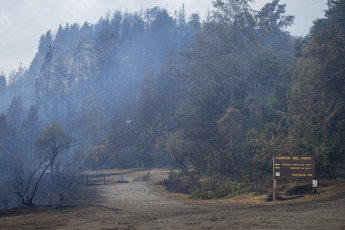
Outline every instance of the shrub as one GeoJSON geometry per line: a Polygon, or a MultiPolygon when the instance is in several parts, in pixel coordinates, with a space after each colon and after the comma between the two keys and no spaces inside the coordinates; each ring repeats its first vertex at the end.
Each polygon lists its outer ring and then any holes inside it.
{"type": "Polygon", "coordinates": [[[205,200],[221,198],[230,198],[237,195],[251,192],[251,186],[245,184],[231,183],[222,181],[224,180],[218,179],[210,178],[198,184],[199,185],[194,188],[190,190],[191,198],[196,199],[205,199],[205,200]]]}

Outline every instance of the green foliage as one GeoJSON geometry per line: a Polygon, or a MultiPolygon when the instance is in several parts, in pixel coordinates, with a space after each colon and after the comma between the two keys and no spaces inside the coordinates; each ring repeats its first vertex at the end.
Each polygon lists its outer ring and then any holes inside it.
{"type": "Polygon", "coordinates": [[[4,75],[0,75],[0,88],[2,92],[5,88],[6,86],[6,77],[4,75]]]}
{"type": "Polygon", "coordinates": [[[0,111],[4,111],[4,101],[3,103],[4,99],[4,96],[7,84],[6,81],[6,77],[4,75],[0,75],[0,111]]]}
{"type": "Polygon", "coordinates": [[[309,35],[308,35],[310,38],[315,35],[318,35],[324,31],[328,29],[328,27],[338,25],[344,32],[345,26],[345,1],[343,0],[328,0],[327,3],[328,8],[325,12],[325,18],[317,19],[313,22],[313,26],[310,29],[309,35]]]}
{"type": "Polygon", "coordinates": [[[177,165],[187,176],[192,176],[190,170],[192,165],[197,172],[208,171],[207,165],[213,151],[212,147],[207,143],[203,143],[198,140],[193,138],[189,136],[187,130],[181,129],[175,132],[169,136],[166,144],[167,150],[170,154],[173,163],[177,165]]]}
{"type": "Polygon", "coordinates": [[[175,171],[174,170],[170,170],[169,174],[168,179],[165,179],[162,184],[166,186],[168,190],[174,192],[178,192],[188,194],[191,187],[192,189],[196,184],[196,183],[195,179],[190,177],[191,176],[180,175],[175,171]]]}
{"type": "Polygon", "coordinates": [[[259,20],[258,24],[261,29],[269,31],[279,30],[287,27],[292,25],[293,24],[294,16],[289,15],[285,15],[285,9],[286,5],[284,3],[283,5],[279,4],[279,0],[274,0],[270,3],[267,3],[259,12],[257,16],[259,20]]]}
{"type": "Polygon", "coordinates": [[[2,114],[0,114],[0,160],[2,161],[5,156],[8,149],[10,134],[10,128],[6,120],[6,117],[2,114]]]}
{"type": "Polygon", "coordinates": [[[328,0],[327,4],[328,6],[328,10],[325,11],[325,15],[328,20],[329,20],[329,24],[332,25],[339,24],[344,30],[345,28],[345,1],[343,0],[328,0]]]}
{"type": "Polygon", "coordinates": [[[53,123],[49,126],[48,126],[42,131],[42,135],[37,136],[36,139],[35,144],[37,148],[42,155],[44,160],[46,161],[50,161],[51,165],[53,163],[58,154],[60,154],[66,150],[70,148],[70,144],[74,141],[73,140],[71,136],[66,136],[62,128],[58,122],[51,122],[53,123]]]}
{"type": "Polygon", "coordinates": [[[321,175],[330,174],[334,168],[335,164],[344,158],[342,147],[336,142],[344,136],[344,114],[345,102],[343,94],[343,90],[345,86],[344,70],[345,62],[345,37],[343,32],[336,26],[322,32],[318,36],[314,36],[304,50],[303,55],[298,62],[294,73],[289,91],[289,108],[295,120],[295,128],[291,129],[290,135],[300,139],[302,144],[302,148],[308,150],[309,154],[316,154],[321,175]]]}
{"type": "Polygon", "coordinates": [[[109,167],[109,156],[105,149],[105,146],[101,145],[99,146],[90,146],[90,149],[88,149],[88,154],[90,157],[92,162],[97,169],[102,168],[109,167]]]}
{"type": "Polygon", "coordinates": [[[285,16],[285,5],[280,5],[278,0],[266,5],[259,15],[250,9],[249,1],[214,1],[216,9],[209,20],[203,25],[203,29],[196,38],[192,50],[183,54],[186,61],[185,68],[179,72],[179,79],[181,83],[181,99],[177,110],[178,126],[167,140],[167,148],[174,162],[184,170],[191,169],[203,175],[210,175],[217,173],[231,177],[238,181],[250,174],[253,164],[257,170],[268,171],[269,160],[273,155],[285,151],[287,141],[281,142],[287,134],[286,120],[287,104],[285,95],[289,80],[290,56],[293,49],[287,44],[290,38],[281,29],[291,24],[293,17],[285,16]],[[246,140],[247,132],[252,129],[260,130],[251,138],[246,140]],[[276,45],[278,40],[286,45],[283,46],[276,45]],[[270,28],[264,28],[266,23],[270,24],[270,28]],[[256,24],[255,18],[261,22],[256,24]],[[271,36],[279,39],[269,39],[271,36]],[[253,139],[257,137],[260,141],[253,139]],[[246,151],[252,149],[250,153],[246,151]]]}
{"type": "Polygon", "coordinates": [[[198,186],[191,191],[191,198],[196,199],[203,199],[207,200],[221,198],[227,199],[237,195],[244,194],[251,192],[251,186],[249,185],[234,183],[229,183],[225,182],[221,179],[216,177],[217,176],[212,176],[214,177],[209,178],[204,181],[200,182],[198,186]]]}
{"type": "MultiPolygon", "coordinates": [[[[158,163],[171,163],[183,170],[184,178],[171,174],[168,180],[174,185],[183,184],[182,188],[193,187],[197,177],[217,175],[230,178],[237,182],[246,181],[254,182],[264,177],[272,171],[272,155],[316,154],[319,167],[323,174],[331,174],[337,163],[345,157],[343,143],[345,122],[344,49],[345,45],[343,33],[341,29],[343,1],[329,0],[325,19],[316,20],[312,30],[318,31],[316,37],[293,38],[284,29],[292,24],[294,17],[286,14],[286,5],[274,0],[257,12],[250,7],[251,0],[217,0],[213,3],[215,8],[204,23],[200,23],[199,14],[193,14],[187,22],[183,7],[173,18],[165,9],[155,8],[132,14],[117,11],[93,25],[86,23],[80,28],[78,24],[61,26],[55,37],[49,32],[41,37],[39,50],[30,72],[36,78],[34,84],[38,110],[32,109],[30,123],[49,122],[56,117],[63,117],[62,126],[85,137],[80,149],[87,165],[93,168],[123,167],[135,167],[139,162],[151,167],[158,163]],[[341,25],[326,29],[329,25],[337,23],[341,25]],[[296,63],[294,52],[299,59],[296,63]]],[[[193,196],[206,198],[227,197],[246,191],[247,187],[221,182],[215,178],[200,183],[193,192],[193,196]]],[[[52,123],[36,141],[36,148],[52,150],[50,143],[67,138],[58,124],[52,123]]],[[[35,127],[22,122],[20,98],[15,96],[8,112],[7,122],[18,130],[22,124],[35,136],[35,127]]],[[[4,152],[4,144],[9,142],[0,139],[0,151],[4,152]]]]}
{"type": "Polygon", "coordinates": [[[16,129],[18,129],[20,128],[23,117],[23,115],[22,100],[19,96],[13,98],[9,107],[7,111],[6,117],[9,124],[16,129]]]}

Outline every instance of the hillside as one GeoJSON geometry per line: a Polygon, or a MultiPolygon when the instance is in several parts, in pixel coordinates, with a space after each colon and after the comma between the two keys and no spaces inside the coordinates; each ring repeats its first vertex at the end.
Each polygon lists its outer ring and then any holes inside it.
{"type": "Polygon", "coordinates": [[[307,37],[293,37],[285,30],[294,22],[294,16],[285,14],[286,5],[274,0],[257,11],[252,9],[248,1],[214,1],[215,9],[202,21],[197,13],[186,16],[184,7],[172,14],[158,7],[131,13],[116,10],[99,19],[96,24],[68,24],[48,31],[40,37],[38,50],[28,70],[21,67],[7,78],[0,76],[0,173],[5,176],[0,179],[3,207],[33,204],[37,190],[44,184],[49,191],[60,192],[69,188],[80,171],[93,169],[128,168],[166,166],[179,168],[181,177],[186,178],[190,184],[205,185],[206,194],[216,194],[225,187],[230,188],[232,183],[254,185],[272,176],[272,157],[278,155],[315,155],[318,178],[330,178],[343,176],[338,169],[345,156],[344,140],[345,132],[345,37],[341,23],[343,0],[331,1],[323,19],[316,20],[307,37]],[[212,184],[214,177],[225,178],[227,184],[212,184]]]}

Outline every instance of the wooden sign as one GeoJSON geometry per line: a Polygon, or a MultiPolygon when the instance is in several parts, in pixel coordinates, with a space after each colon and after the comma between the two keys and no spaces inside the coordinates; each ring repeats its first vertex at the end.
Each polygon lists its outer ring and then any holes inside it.
{"type": "Polygon", "coordinates": [[[315,177],[315,156],[277,156],[273,157],[273,174],[274,178],[307,178],[314,179],[315,177]]]}

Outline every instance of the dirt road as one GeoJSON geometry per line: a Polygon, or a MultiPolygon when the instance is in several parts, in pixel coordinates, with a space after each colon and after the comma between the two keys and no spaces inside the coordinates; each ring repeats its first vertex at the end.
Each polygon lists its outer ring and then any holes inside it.
{"type": "MultiPolygon", "coordinates": [[[[0,229],[345,229],[345,196],[334,199],[304,203],[286,203],[278,202],[274,204],[261,205],[211,204],[187,201],[173,195],[164,196],[159,192],[153,181],[135,181],[137,174],[129,174],[124,177],[130,183],[114,183],[118,178],[107,179],[106,185],[101,184],[82,187],[79,194],[80,200],[74,200],[78,205],[73,208],[53,209],[48,209],[33,211],[14,216],[0,218],[0,229]]],[[[150,174],[154,177],[154,171],[150,174]]]]}

